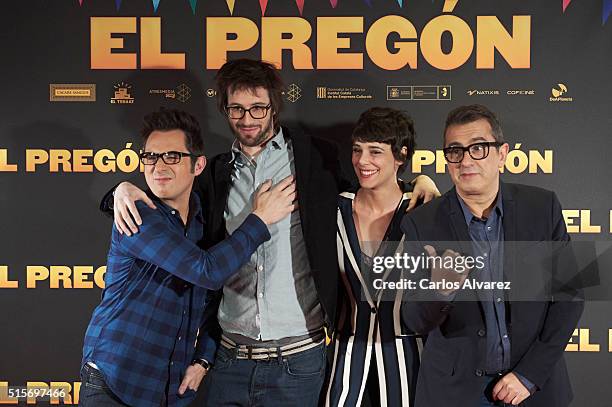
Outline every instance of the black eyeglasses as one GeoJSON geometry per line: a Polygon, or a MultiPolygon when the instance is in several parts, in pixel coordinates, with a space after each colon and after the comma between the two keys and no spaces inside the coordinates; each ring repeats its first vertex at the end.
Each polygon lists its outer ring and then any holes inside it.
{"type": "Polygon", "coordinates": [[[140,161],[145,165],[155,165],[160,157],[165,164],[170,165],[177,164],[181,161],[182,157],[199,157],[200,155],[182,152],[175,151],[171,151],[162,153],[144,152],[140,151],[140,161]]]}
{"type": "Polygon", "coordinates": [[[443,149],[444,155],[447,161],[451,163],[459,163],[463,160],[465,151],[467,151],[472,159],[477,160],[483,160],[488,156],[491,146],[495,147],[499,147],[504,144],[500,142],[478,142],[465,147],[461,146],[451,146],[443,149]]]}
{"type": "Polygon", "coordinates": [[[271,104],[264,106],[253,106],[248,109],[246,109],[240,106],[226,106],[225,111],[229,118],[234,119],[242,119],[245,115],[248,112],[253,119],[262,119],[266,117],[269,109],[271,108],[271,104]]]}

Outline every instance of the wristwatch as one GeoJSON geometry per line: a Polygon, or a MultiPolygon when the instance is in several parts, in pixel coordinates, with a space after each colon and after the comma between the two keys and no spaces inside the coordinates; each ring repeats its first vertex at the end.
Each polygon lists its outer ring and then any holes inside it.
{"type": "Polygon", "coordinates": [[[199,364],[207,370],[209,370],[212,366],[207,360],[200,358],[196,358],[192,360],[191,365],[199,364]]]}

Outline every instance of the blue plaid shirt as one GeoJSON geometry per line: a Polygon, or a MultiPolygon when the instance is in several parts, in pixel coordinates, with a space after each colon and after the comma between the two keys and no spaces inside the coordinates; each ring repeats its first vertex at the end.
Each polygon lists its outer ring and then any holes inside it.
{"type": "Polygon", "coordinates": [[[207,289],[216,290],[247,261],[259,245],[271,238],[267,227],[256,215],[250,215],[232,235],[205,252],[195,244],[203,237],[203,221],[199,198],[192,193],[188,225],[184,226],[178,212],[156,199],[156,211],[137,201],[137,206],[143,221],[139,232],[131,236],[122,235],[113,227],[105,277],[105,287],[100,304],[94,311],[85,335],[82,363],[92,362],[98,367],[111,390],[126,404],[141,406],[159,406],[167,396],[168,405],[188,405],[196,393],[189,390],[182,396],[177,395],[184,373],[194,356],[213,360],[216,344],[206,335],[201,335],[200,342],[195,339],[201,326],[207,299],[207,289]]]}

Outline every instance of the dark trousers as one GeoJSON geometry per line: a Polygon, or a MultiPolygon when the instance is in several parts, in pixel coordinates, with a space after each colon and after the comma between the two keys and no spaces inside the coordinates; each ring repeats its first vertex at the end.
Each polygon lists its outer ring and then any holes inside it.
{"type": "Polygon", "coordinates": [[[79,396],[79,406],[84,407],[104,407],[127,406],[116,396],[112,392],[105,382],[103,377],[99,371],[85,363],[81,370],[81,386],[79,396]]]}
{"type": "Polygon", "coordinates": [[[219,347],[213,368],[209,371],[204,380],[204,405],[212,407],[224,406],[265,407],[289,406],[302,407],[317,406],[321,389],[323,383],[326,363],[325,344],[296,354],[268,360],[257,360],[237,359],[235,351],[219,347]]]}

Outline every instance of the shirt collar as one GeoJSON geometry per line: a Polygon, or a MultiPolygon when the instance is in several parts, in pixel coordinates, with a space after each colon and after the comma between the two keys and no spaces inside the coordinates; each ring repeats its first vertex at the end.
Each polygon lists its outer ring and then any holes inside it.
{"type": "MultiPolygon", "coordinates": [[[[467,225],[469,225],[473,218],[478,219],[470,210],[461,197],[457,194],[456,194],[462,210],[467,225]]],[[[501,188],[500,188],[497,195],[494,210],[499,216],[500,218],[503,217],[503,213],[502,194],[501,188]]]]}
{"type": "MultiPolygon", "coordinates": [[[[188,220],[195,218],[197,220],[203,224],[203,217],[201,204],[200,199],[198,195],[192,191],[190,195],[188,220]]],[[[176,209],[171,207],[165,203],[159,198],[155,195],[154,195],[150,189],[147,189],[147,194],[154,202],[156,206],[166,214],[170,216],[176,216],[180,217],[180,212],[176,209]]]]}

